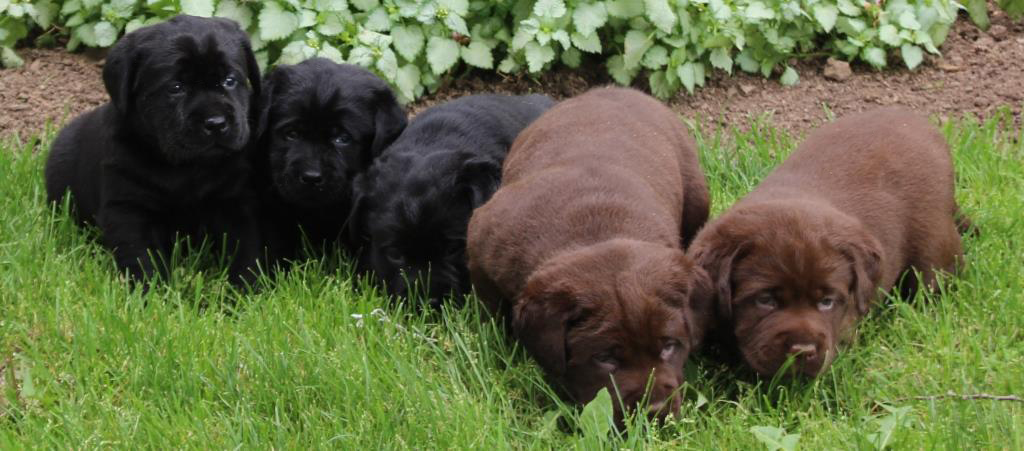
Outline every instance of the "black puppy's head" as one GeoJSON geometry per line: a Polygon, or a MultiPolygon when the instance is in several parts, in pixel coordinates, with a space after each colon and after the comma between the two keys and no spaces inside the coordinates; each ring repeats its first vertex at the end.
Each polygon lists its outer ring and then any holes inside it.
{"type": "Polygon", "coordinates": [[[453,295],[455,300],[469,291],[465,253],[467,226],[473,210],[484,203],[496,190],[500,182],[501,163],[493,159],[461,152],[425,152],[418,154],[389,150],[356,184],[356,200],[349,226],[354,241],[364,243],[363,263],[384,283],[389,293],[397,297],[407,297],[411,288],[416,287],[428,297],[431,306],[438,307],[442,296],[453,295]]]}
{"type": "Polygon", "coordinates": [[[204,18],[182,15],[162,23],[141,28],[126,35],[110,50],[103,71],[104,83],[114,106],[128,126],[124,131],[137,138],[155,145],[162,157],[172,163],[219,157],[242,150],[249,141],[254,120],[250,107],[260,94],[260,73],[247,36],[234,21],[218,18],[204,18]]]}
{"type": "Polygon", "coordinates": [[[293,66],[280,66],[267,75],[261,110],[262,146],[268,153],[266,161],[275,189],[289,203],[304,207],[325,207],[349,200],[351,193],[351,185],[355,176],[368,168],[373,158],[392,142],[406,126],[407,116],[387,84],[369,71],[354,65],[338,64],[322,58],[314,58],[293,66]]]}

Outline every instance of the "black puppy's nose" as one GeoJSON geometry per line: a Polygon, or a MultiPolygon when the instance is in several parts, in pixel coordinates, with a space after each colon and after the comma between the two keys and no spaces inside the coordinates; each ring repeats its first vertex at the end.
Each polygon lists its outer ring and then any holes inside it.
{"type": "Polygon", "coordinates": [[[311,185],[320,185],[323,180],[322,174],[319,171],[309,170],[304,172],[300,175],[300,179],[303,183],[311,185]]]}
{"type": "Polygon", "coordinates": [[[227,130],[228,125],[225,116],[216,115],[207,118],[204,122],[203,126],[206,131],[211,134],[220,134],[227,130]]]}

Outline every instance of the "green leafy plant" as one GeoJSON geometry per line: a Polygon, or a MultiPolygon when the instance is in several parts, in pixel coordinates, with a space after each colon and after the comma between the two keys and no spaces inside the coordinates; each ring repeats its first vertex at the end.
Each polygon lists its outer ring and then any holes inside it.
{"type": "Polygon", "coordinates": [[[793,451],[797,449],[797,445],[801,434],[787,434],[785,429],[775,427],[763,426],[755,426],[750,428],[750,431],[758,441],[765,445],[768,451],[793,451]]]}
{"type": "Polygon", "coordinates": [[[122,33],[181,13],[232,18],[251,34],[260,65],[291,64],[316,56],[368,67],[393,84],[406,100],[435,89],[462,66],[509,73],[539,73],[557,65],[577,67],[588,57],[602,59],[610,75],[622,85],[644,76],[654,95],[665,98],[683,89],[692,92],[716,72],[731,74],[737,69],[779,79],[784,85],[798,84],[800,76],[790,63],[796,58],[825,53],[883,68],[896,55],[911,70],[921,64],[925,53],[937,53],[955,17],[957,3],[951,0],[509,0],[490,2],[462,0],[274,0],[259,2],[244,0],[84,0],[20,2],[16,0],[0,0],[0,42],[5,60],[18,65],[12,46],[33,28],[54,29],[68,36],[67,48],[111,46],[122,33]]]}

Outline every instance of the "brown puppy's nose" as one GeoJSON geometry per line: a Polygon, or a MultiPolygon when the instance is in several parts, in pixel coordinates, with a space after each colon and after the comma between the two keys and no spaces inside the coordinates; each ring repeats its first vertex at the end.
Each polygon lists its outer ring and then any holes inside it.
{"type": "Polygon", "coordinates": [[[795,344],[790,347],[788,354],[795,355],[797,359],[805,361],[813,361],[816,357],[817,347],[813,344],[795,344]]]}

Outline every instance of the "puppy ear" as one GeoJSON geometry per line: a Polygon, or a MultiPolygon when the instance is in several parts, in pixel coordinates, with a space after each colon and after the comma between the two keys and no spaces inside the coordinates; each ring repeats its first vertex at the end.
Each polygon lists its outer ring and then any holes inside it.
{"type": "Polygon", "coordinates": [[[367,165],[394,141],[406,127],[408,121],[406,112],[398,103],[393,92],[386,85],[375,90],[374,101],[375,105],[374,128],[374,135],[371,147],[371,153],[366,160],[367,165]]]}
{"type": "Polygon", "coordinates": [[[850,289],[855,299],[858,310],[861,315],[867,314],[876,297],[881,279],[881,260],[882,252],[880,243],[873,236],[862,230],[857,233],[846,236],[840,236],[837,246],[839,250],[850,263],[853,270],[853,278],[850,289]]]}
{"type": "Polygon", "coordinates": [[[696,264],[705,270],[708,276],[712,291],[717,301],[717,314],[722,319],[730,319],[732,315],[732,292],[731,273],[737,261],[746,253],[749,246],[743,243],[728,245],[719,245],[715,241],[727,241],[717,238],[694,244],[693,257],[696,264]]]}
{"type": "Polygon", "coordinates": [[[363,215],[362,211],[368,201],[367,197],[371,187],[367,175],[364,173],[356,176],[353,181],[351,206],[349,214],[345,224],[347,230],[350,243],[356,247],[365,241],[362,227],[363,215]]]}
{"type": "Polygon", "coordinates": [[[501,175],[501,163],[491,158],[483,157],[473,157],[464,161],[455,183],[464,191],[469,198],[473,209],[477,208],[482,205],[496,192],[500,185],[501,175]]]}
{"type": "Polygon", "coordinates": [[[260,94],[257,98],[256,106],[253,108],[256,112],[256,129],[254,134],[257,140],[262,140],[264,134],[267,133],[269,125],[269,115],[273,102],[276,86],[287,84],[287,75],[286,70],[282,67],[277,67],[268,72],[261,84],[260,94]]]}
{"type": "Polygon", "coordinates": [[[702,342],[714,319],[714,307],[715,289],[711,279],[707,272],[699,266],[691,264],[690,286],[688,291],[687,314],[687,321],[692,343],[692,348],[696,348],[702,342]]]}
{"type": "Polygon", "coordinates": [[[559,378],[565,374],[567,367],[566,337],[568,330],[568,325],[577,312],[576,304],[567,288],[559,285],[549,286],[542,280],[531,278],[513,309],[511,325],[516,338],[545,371],[559,378]]]}
{"type": "Polygon", "coordinates": [[[261,99],[261,81],[262,77],[260,69],[251,46],[250,40],[246,37],[242,42],[243,51],[245,56],[247,74],[253,98],[256,99],[261,99]]]}
{"type": "Polygon", "coordinates": [[[137,38],[138,32],[133,32],[122,37],[110,51],[105,60],[102,76],[105,87],[116,110],[123,116],[128,116],[131,108],[139,57],[137,38]]]}

